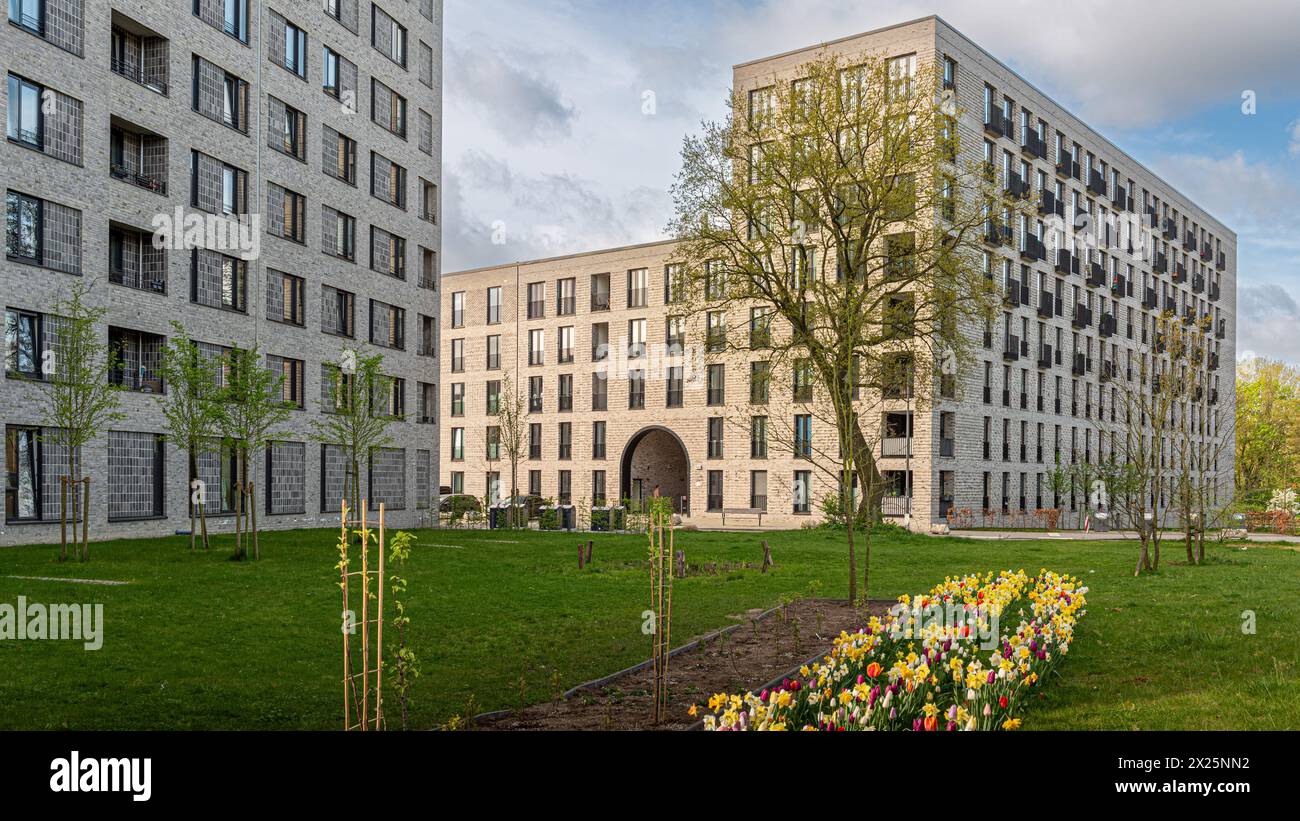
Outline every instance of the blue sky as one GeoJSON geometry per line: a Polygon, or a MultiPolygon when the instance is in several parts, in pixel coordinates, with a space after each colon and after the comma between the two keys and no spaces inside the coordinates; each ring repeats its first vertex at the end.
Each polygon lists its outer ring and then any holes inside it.
{"type": "Polygon", "coordinates": [[[1300,91],[1300,52],[1293,41],[1300,28],[1300,4],[1292,0],[1235,0],[1229,3],[1113,0],[948,0],[929,3],[847,0],[448,0],[446,5],[445,208],[445,271],[661,239],[672,210],[668,193],[683,136],[724,115],[733,64],[927,15],[936,12],[1239,233],[1239,349],[1300,363],[1300,91]],[[1242,113],[1242,93],[1255,92],[1256,114],[1242,113]]]}

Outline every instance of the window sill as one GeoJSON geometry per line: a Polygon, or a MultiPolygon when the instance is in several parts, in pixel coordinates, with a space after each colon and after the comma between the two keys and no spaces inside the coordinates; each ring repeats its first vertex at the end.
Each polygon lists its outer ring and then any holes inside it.
{"type": "Polygon", "coordinates": [[[155,514],[155,515],[132,517],[120,517],[122,518],[109,517],[106,521],[110,524],[128,523],[154,521],[164,521],[168,518],[166,514],[155,514]]]}

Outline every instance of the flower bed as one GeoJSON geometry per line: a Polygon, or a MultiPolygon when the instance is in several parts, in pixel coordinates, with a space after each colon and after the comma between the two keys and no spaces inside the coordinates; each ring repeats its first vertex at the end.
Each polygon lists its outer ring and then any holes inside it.
{"type": "Polygon", "coordinates": [[[947,579],[929,593],[915,598],[899,597],[908,610],[882,620],[874,616],[866,628],[852,634],[842,633],[821,663],[801,669],[798,678],[758,694],[712,696],[704,722],[706,730],[745,731],[826,730],[1009,730],[1019,728],[1030,692],[1061,663],[1073,639],[1075,623],[1085,612],[1087,589],[1075,578],[1044,571],[1032,578],[1022,571],[947,579]],[[959,604],[968,608],[960,622],[937,623],[914,617],[923,608],[945,609],[959,604]],[[997,647],[981,650],[979,636],[992,637],[996,627],[997,647]]]}

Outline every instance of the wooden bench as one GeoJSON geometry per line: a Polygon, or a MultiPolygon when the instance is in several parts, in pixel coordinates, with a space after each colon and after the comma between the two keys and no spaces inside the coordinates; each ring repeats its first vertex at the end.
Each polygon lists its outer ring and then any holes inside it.
{"type": "Polygon", "coordinates": [[[722,523],[725,528],[727,515],[753,515],[758,517],[758,526],[762,528],[762,517],[767,514],[766,510],[754,508],[725,508],[720,511],[722,516],[722,523]]]}

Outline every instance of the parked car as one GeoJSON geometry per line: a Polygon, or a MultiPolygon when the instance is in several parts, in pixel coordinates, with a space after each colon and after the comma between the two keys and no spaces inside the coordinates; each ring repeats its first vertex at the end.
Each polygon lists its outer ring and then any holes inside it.
{"type": "Polygon", "coordinates": [[[474,496],[466,494],[453,494],[442,496],[439,508],[440,514],[450,514],[458,512],[462,515],[469,513],[482,513],[482,506],[480,500],[474,496]]]}

